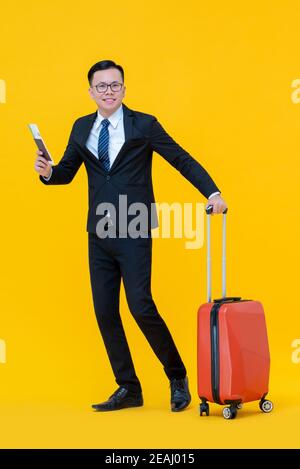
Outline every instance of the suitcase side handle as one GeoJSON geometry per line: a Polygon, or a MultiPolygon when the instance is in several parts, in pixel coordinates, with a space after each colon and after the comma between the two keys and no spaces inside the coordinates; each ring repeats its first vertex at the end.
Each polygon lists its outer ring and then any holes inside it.
{"type": "Polygon", "coordinates": [[[243,298],[239,297],[222,297],[224,298],[214,299],[214,303],[218,303],[233,302],[237,302],[241,300],[243,298]]]}
{"type": "MultiPolygon", "coordinates": [[[[212,297],[211,278],[211,219],[211,215],[213,211],[213,206],[209,204],[206,208],[207,220],[207,302],[211,302],[212,297]]],[[[223,219],[222,222],[222,298],[226,298],[226,218],[228,210],[226,207],[222,215],[223,219]]]]}

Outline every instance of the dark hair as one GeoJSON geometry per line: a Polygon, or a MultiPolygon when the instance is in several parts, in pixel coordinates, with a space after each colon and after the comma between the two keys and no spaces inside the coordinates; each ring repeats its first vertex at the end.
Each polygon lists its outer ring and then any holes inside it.
{"type": "Polygon", "coordinates": [[[94,73],[100,70],[106,70],[111,68],[115,68],[119,70],[122,76],[123,81],[124,83],[124,71],[122,67],[123,66],[117,65],[114,61],[108,60],[103,60],[99,62],[98,62],[91,67],[88,73],[88,80],[90,85],[91,85],[94,73]]]}

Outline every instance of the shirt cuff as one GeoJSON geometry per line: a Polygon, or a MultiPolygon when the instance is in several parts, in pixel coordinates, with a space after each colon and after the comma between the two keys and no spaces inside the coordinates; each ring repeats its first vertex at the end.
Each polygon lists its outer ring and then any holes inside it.
{"type": "Polygon", "coordinates": [[[208,200],[214,196],[220,194],[219,190],[218,192],[215,192],[211,194],[208,198],[208,200]]]}
{"type": "Polygon", "coordinates": [[[52,171],[52,167],[51,166],[51,171],[49,177],[47,178],[43,176],[42,175],[43,179],[45,179],[47,181],[49,181],[52,175],[53,169],[52,171]]]}

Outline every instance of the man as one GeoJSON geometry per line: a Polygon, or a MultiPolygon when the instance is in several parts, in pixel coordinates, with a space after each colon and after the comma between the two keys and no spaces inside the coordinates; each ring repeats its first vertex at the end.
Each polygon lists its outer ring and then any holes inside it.
{"type": "Polygon", "coordinates": [[[164,321],[158,312],[151,293],[151,260],[152,244],[151,229],[158,223],[152,216],[146,236],[130,237],[129,220],[124,234],[124,210],[118,206],[119,196],[126,195],[129,204],[139,202],[144,204],[150,211],[154,201],[151,172],[153,150],[160,154],[202,193],[213,207],[213,213],[221,213],[227,208],[218,188],[203,167],[173,140],[165,131],[154,116],[129,109],[122,101],[125,95],[124,69],[109,59],[94,64],[88,72],[89,92],[98,107],[97,112],[77,119],[73,126],[66,150],[58,165],[52,167],[38,150],[35,168],[45,185],[67,184],[71,182],[83,162],[87,170],[89,190],[89,209],[87,222],[90,276],[96,317],[114,374],[119,387],[106,401],[92,406],[95,411],[110,411],[130,407],[143,406],[143,400],[141,384],[136,374],[120,316],[119,307],[120,282],[122,277],[130,311],[162,365],[169,380],[171,392],[171,410],[176,412],[185,409],[191,401],[186,370],[172,337],[164,321]],[[102,213],[98,207],[107,202],[110,208],[102,213]],[[107,236],[113,226],[118,236],[107,236]],[[112,217],[114,207],[118,216],[112,217]],[[99,219],[98,214],[104,215],[99,219]]]}

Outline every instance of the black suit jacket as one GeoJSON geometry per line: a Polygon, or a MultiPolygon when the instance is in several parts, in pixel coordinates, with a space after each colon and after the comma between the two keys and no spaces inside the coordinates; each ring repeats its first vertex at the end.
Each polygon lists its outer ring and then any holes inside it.
{"type": "MultiPolygon", "coordinates": [[[[212,192],[220,191],[205,169],[190,155],[168,135],[156,118],[152,115],[132,110],[122,103],[123,108],[125,141],[108,173],[104,169],[101,162],[89,151],[85,145],[97,115],[97,112],[78,118],[74,123],[64,155],[58,164],[53,166],[52,176],[48,182],[40,175],[40,180],[46,185],[68,184],[72,181],[82,163],[85,165],[88,177],[89,199],[89,207],[86,230],[96,234],[96,225],[101,217],[95,213],[99,203],[110,202],[116,207],[117,225],[119,217],[118,205],[119,201],[119,195],[126,194],[128,207],[133,202],[142,202],[147,206],[149,215],[148,226],[152,228],[157,226],[157,220],[154,197],[151,172],[153,150],[161,155],[202,193],[207,199],[212,192]],[[152,218],[151,215],[151,203],[152,205],[152,218]]],[[[128,216],[128,223],[134,216],[128,216]]]]}

